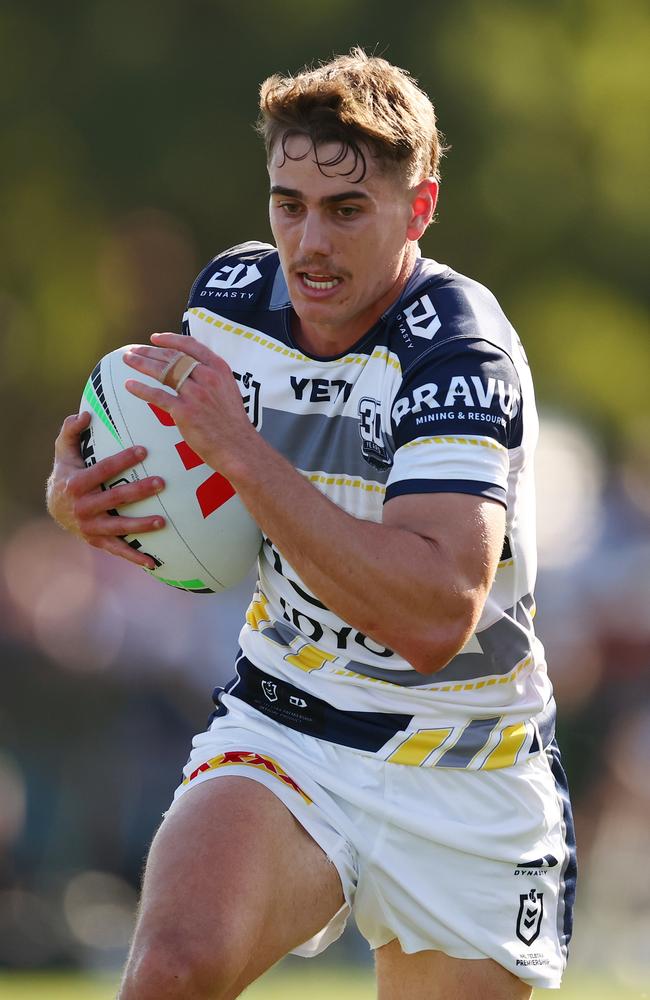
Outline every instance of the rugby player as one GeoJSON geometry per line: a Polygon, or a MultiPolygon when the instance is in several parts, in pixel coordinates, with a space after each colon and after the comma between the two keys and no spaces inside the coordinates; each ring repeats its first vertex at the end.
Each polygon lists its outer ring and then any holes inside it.
{"type": "MultiPolygon", "coordinates": [[[[121,1000],[234,998],[287,952],[315,956],[340,934],[350,912],[375,953],[379,998],[521,1000],[536,986],[558,988],[565,966],[575,882],[575,857],[570,803],[554,737],[554,704],[541,645],[533,631],[535,570],[533,460],[537,424],[532,379],[520,341],[492,294],[478,283],[420,255],[418,243],[434,217],[442,145],[432,103],[406,71],[357,50],[291,78],[272,77],[262,84],[260,129],[267,151],[273,245],[250,242],[221,253],[199,275],[190,294],[182,334],[157,334],[125,355],[134,372],[128,391],[170,413],[192,449],[230,480],[264,533],[258,582],[243,626],[233,680],[214,694],[215,710],[208,730],[195,738],[180,786],[151,846],[135,934],[120,993],[121,1000]],[[177,389],[175,396],[137,380],[141,372],[177,389]]],[[[164,485],[154,477],[103,493],[99,484],[138,461],[136,448],[83,469],[77,441],[88,417],[71,416],[58,437],[47,503],[54,519],[91,544],[151,569],[150,557],[129,547],[121,535],[157,529],[160,519],[113,516],[107,510],[149,496],[164,485]]]]}

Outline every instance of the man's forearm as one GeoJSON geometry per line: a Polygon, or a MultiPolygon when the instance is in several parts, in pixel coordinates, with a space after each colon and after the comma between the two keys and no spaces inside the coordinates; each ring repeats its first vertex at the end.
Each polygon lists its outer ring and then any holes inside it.
{"type": "Polygon", "coordinates": [[[429,673],[441,668],[465,642],[474,627],[474,594],[465,593],[455,582],[457,574],[437,540],[426,538],[408,529],[361,520],[344,512],[301,476],[281,455],[259,437],[250,437],[237,463],[227,473],[253,517],[316,596],[335,613],[379,643],[397,651],[422,672],[429,673]]]}

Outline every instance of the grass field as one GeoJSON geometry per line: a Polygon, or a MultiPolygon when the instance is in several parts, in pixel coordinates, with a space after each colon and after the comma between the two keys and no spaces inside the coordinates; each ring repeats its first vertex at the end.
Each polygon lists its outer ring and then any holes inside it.
{"type": "MultiPolygon", "coordinates": [[[[277,969],[271,972],[246,992],[246,1000],[374,1000],[375,994],[371,972],[319,969],[301,971],[277,969]]],[[[52,974],[0,974],[0,1000],[114,1000],[116,987],[115,979],[98,980],[78,975],[52,974]]],[[[650,997],[650,988],[630,989],[598,977],[592,979],[568,977],[566,986],[559,991],[536,991],[535,1000],[552,1000],[557,997],[566,1000],[645,1000],[650,997]]]]}

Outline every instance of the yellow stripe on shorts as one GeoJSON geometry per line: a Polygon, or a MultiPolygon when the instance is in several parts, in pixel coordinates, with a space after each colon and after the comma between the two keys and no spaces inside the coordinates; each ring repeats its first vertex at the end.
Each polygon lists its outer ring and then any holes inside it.
{"type": "Polygon", "coordinates": [[[305,672],[309,672],[322,668],[326,662],[331,662],[337,659],[336,655],[328,653],[311,644],[306,644],[300,648],[299,653],[287,655],[284,658],[287,662],[305,672]]]}
{"type": "Polygon", "coordinates": [[[452,728],[442,728],[438,729],[423,729],[413,734],[387,758],[389,762],[415,766],[421,765],[430,754],[442,745],[452,732],[452,728]]]}
{"type": "Polygon", "coordinates": [[[488,756],[483,764],[481,769],[498,769],[513,766],[526,738],[527,732],[526,725],[524,722],[506,727],[501,731],[499,742],[488,756]]]}

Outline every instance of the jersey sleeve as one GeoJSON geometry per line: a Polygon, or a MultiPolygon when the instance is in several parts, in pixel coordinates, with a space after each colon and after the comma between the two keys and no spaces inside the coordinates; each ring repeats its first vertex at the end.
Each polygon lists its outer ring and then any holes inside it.
{"type": "Polygon", "coordinates": [[[391,409],[391,429],[394,446],[394,463],[388,479],[385,500],[402,494],[445,492],[459,492],[494,499],[506,506],[510,451],[522,442],[521,387],[515,365],[507,353],[497,346],[478,338],[458,338],[430,351],[406,372],[391,409]]]}
{"type": "Polygon", "coordinates": [[[270,263],[273,276],[276,272],[275,259],[278,253],[271,244],[254,241],[249,241],[223,251],[213,258],[199,274],[195,280],[190,291],[187,305],[182,321],[180,333],[190,336],[189,310],[193,307],[203,306],[209,308],[215,305],[244,309],[248,307],[257,309],[260,290],[266,283],[270,263]]]}

